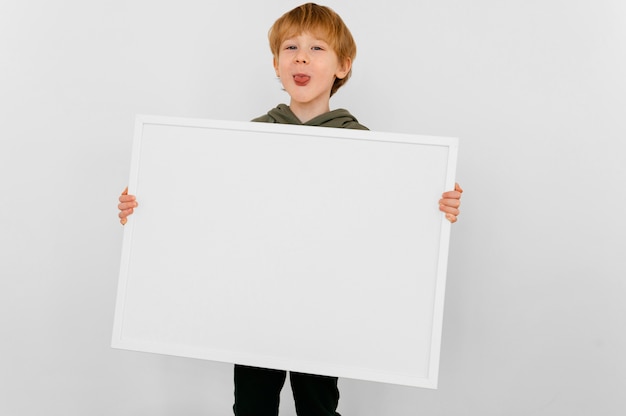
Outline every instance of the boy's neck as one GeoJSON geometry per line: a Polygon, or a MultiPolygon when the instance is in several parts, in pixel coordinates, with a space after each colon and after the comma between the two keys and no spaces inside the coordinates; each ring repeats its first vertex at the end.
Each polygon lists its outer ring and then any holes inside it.
{"type": "Polygon", "coordinates": [[[324,114],[330,111],[329,101],[314,104],[312,103],[303,103],[295,102],[291,99],[290,105],[290,109],[299,120],[303,123],[305,123],[320,115],[324,114]]]}

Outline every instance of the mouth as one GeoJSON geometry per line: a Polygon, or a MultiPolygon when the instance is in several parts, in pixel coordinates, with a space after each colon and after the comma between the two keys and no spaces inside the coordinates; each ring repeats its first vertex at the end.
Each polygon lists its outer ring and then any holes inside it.
{"type": "Polygon", "coordinates": [[[311,77],[307,75],[303,74],[295,74],[293,77],[294,81],[297,86],[306,86],[309,82],[311,77]]]}

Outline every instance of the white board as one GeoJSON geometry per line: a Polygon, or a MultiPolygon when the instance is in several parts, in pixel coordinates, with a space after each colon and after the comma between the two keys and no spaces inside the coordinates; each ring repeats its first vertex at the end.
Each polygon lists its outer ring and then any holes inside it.
{"type": "Polygon", "coordinates": [[[458,139],[340,129],[259,123],[137,116],[128,192],[135,194],[140,205],[125,227],[112,346],[118,348],[436,389],[437,382],[450,225],[437,206],[442,192],[453,189],[458,139]]]}

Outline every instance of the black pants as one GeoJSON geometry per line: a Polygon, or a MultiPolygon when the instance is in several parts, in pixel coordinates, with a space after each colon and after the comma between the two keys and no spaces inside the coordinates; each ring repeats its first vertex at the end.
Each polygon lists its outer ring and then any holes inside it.
{"type": "MultiPolygon", "coordinates": [[[[286,379],[286,371],[235,365],[234,377],[235,391],[235,403],[233,407],[235,416],[277,416],[279,409],[280,393],[286,379]]],[[[294,397],[297,416],[341,416],[336,411],[339,399],[339,394],[336,377],[330,377],[290,372],[290,380],[294,397]]]]}

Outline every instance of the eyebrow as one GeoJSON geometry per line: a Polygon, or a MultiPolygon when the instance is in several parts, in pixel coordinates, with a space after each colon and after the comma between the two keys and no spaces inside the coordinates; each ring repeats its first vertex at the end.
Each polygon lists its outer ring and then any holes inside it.
{"type": "MultiPolygon", "coordinates": [[[[330,43],[327,41],[323,39],[317,39],[317,38],[313,40],[313,43],[323,43],[326,45],[330,46],[330,43]]],[[[286,39],[282,41],[280,45],[282,45],[289,42],[296,42],[296,40],[293,36],[292,38],[286,38],[286,39]]]]}

